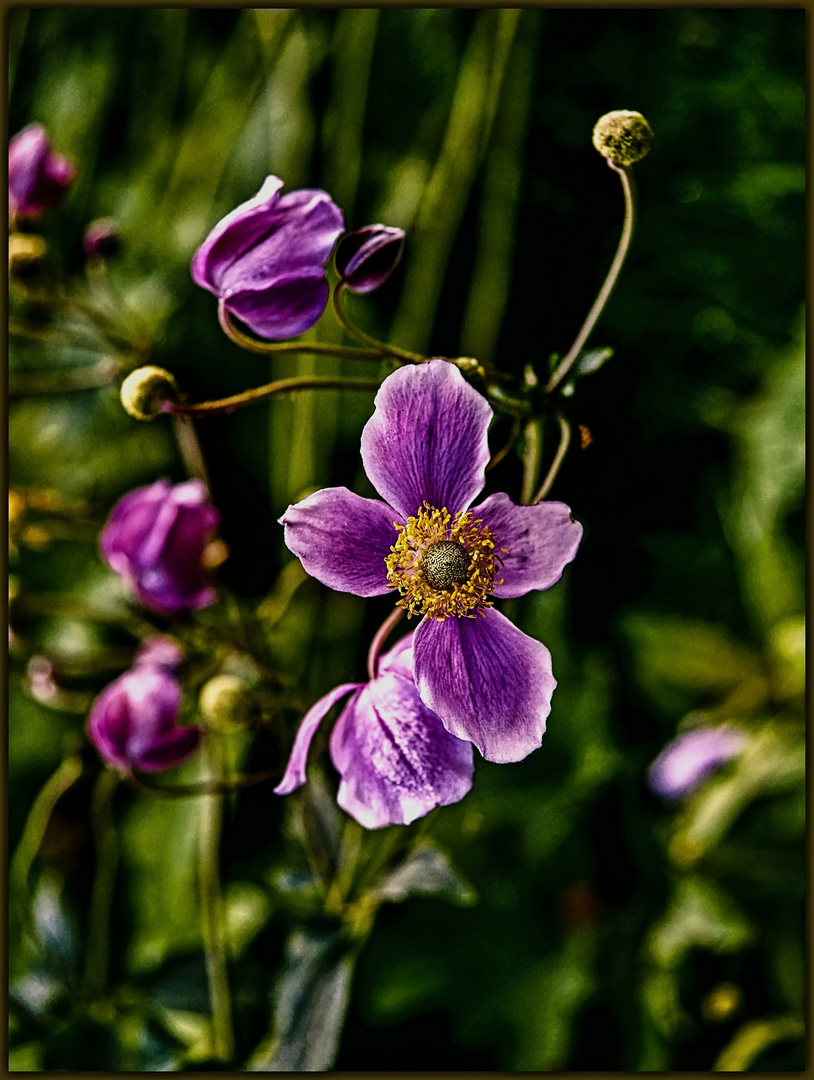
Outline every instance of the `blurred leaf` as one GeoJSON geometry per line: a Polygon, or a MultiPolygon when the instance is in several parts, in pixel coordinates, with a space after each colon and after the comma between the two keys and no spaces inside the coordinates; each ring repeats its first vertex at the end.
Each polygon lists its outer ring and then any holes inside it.
{"type": "Polygon", "coordinates": [[[688,876],[679,881],[670,906],[664,916],[652,931],[649,944],[650,953],[660,966],[675,967],[691,948],[704,948],[716,953],[725,953],[740,950],[753,939],[754,933],[752,926],[730,898],[717,886],[704,878],[688,876]]]}
{"type": "Polygon", "coordinates": [[[600,369],[614,354],[614,349],[610,347],[603,347],[582,352],[576,362],[573,370],[575,375],[582,376],[594,373],[600,369]]]}
{"type": "Polygon", "coordinates": [[[227,940],[231,957],[238,958],[244,953],[254,938],[267,922],[271,912],[271,905],[265,891],[256,884],[245,881],[229,882],[226,890],[224,911],[227,940]]]}
{"type": "Polygon", "coordinates": [[[805,1027],[802,1021],[794,1017],[781,1017],[768,1020],[753,1021],[743,1025],[732,1040],[721,1053],[713,1066],[713,1071],[748,1071],[759,1055],[772,1045],[782,1040],[797,1039],[803,1038],[805,1034],[805,1027]]]}
{"type": "Polygon", "coordinates": [[[375,893],[382,901],[401,902],[411,896],[437,896],[468,907],[477,901],[477,894],[470,884],[452,867],[449,857],[435,846],[427,842],[422,842],[411,850],[404,862],[388,874],[376,888],[375,893]]]}
{"type": "Polygon", "coordinates": [[[250,1071],[324,1071],[331,1068],[338,1048],[342,1026],[347,1008],[354,958],[351,945],[342,931],[321,932],[306,929],[295,931],[289,938],[284,966],[274,996],[274,1027],[272,1037],[256,1051],[246,1067],[250,1071]]]}

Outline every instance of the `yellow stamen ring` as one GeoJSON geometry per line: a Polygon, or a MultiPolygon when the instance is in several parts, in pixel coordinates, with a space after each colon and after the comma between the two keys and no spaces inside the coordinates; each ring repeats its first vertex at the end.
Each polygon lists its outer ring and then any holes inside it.
{"type": "Polygon", "coordinates": [[[415,517],[409,517],[405,525],[393,522],[400,535],[386,560],[388,588],[397,589],[400,595],[397,604],[407,610],[409,616],[425,616],[443,621],[450,616],[475,618],[479,610],[483,617],[494,602],[487,597],[494,591],[497,568],[504,564],[501,555],[496,553],[496,542],[491,530],[469,512],[460,512],[453,517],[446,508],[439,510],[425,502],[415,517]]]}

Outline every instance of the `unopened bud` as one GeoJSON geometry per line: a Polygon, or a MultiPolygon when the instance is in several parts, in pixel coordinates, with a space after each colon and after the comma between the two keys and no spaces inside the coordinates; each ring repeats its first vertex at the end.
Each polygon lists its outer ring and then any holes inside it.
{"type": "Polygon", "coordinates": [[[132,371],[123,381],[120,392],[121,401],[125,411],[136,419],[145,420],[151,419],[160,413],[165,402],[175,400],[177,396],[177,386],[172,375],[165,370],[155,366],[148,365],[132,371]]]}
{"type": "Polygon", "coordinates": [[[83,247],[88,258],[97,262],[104,262],[114,258],[120,253],[121,245],[115,222],[108,219],[99,219],[92,222],[86,230],[83,239],[83,247]]]}
{"type": "Polygon", "coordinates": [[[372,224],[344,236],[337,247],[335,258],[336,269],[345,284],[356,293],[365,294],[377,289],[387,281],[400,261],[404,249],[405,233],[399,228],[372,224]]]}
{"type": "Polygon", "coordinates": [[[620,166],[629,166],[644,158],[651,149],[653,134],[649,124],[639,112],[624,110],[618,110],[606,114],[599,119],[593,129],[593,145],[603,156],[620,166]]]}
{"type": "Polygon", "coordinates": [[[199,701],[200,712],[208,726],[218,731],[228,732],[240,729],[243,725],[247,714],[249,702],[245,683],[235,675],[227,674],[220,674],[207,681],[200,692],[199,701]]]}

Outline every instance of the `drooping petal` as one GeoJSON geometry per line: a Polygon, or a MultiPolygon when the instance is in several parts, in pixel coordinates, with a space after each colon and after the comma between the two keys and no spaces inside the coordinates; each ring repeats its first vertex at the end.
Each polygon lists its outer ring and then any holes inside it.
{"type": "Polygon", "coordinates": [[[393,510],[383,502],[362,498],[344,487],[323,489],[290,507],[279,521],[285,526],[285,543],[292,552],[299,557],[306,571],[328,587],[366,597],[383,594],[388,592],[385,559],[398,535],[393,522],[398,519],[393,510]]]}
{"type": "Polygon", "coordinates": [[[394,674],[399,675],[409,680],[413,680],[413,633],[411,632],[406,635],[393,647],[379,658],[377,674],[380,676],[386,674],[394,674]]]}
{"type": "Polygon", "coordinates": [[[392,824],[408,824],[436,807],[459,801],[471,789],[473,768],[471,744],[448,734],[439,718],[421,700],[412,682],[392,673],[378,676],[348,703],[333,730],[330,742],[331,758],[342,777],[337,802],[365,828],[377,828],[392,824]]]}
{"type": "Polygon", "coordinates": [[[289,760],[282,780],[274,789],[275,793],[281,795],[288,794],[306,782],[306,773],[307,757],[311,742],[321,722],[335,703],[351,691],[359,689],[363,684],[347,683],[336,687],[314,704],[304,717],[297,732],[289,760]]]}
{"type": "Polygon", "coordinates": [[[540,746],[556,681],[552,675],[550,654],[544,645],[524,634],[500,613],[492,609],[484,619],[452,618],[444,621],[424,620],[414,633],[414,664],[416,685],[424,702],[441,716],[446,728],[459,738],[471,740],[487,760],[502,763],[521,760],[540,746]]]}
{"type": "Polygon", "coordinates": [[[548,589],[559,580],[565,567],[575,557],[583,532],[582,525],[572,517],[570,509],[562,502],[543,502],[533,506],[517,506],[504,492],[490,496],[473,510],[475,517],[483,520],[493,533],[499,554],[504,561],[504,569],[497,569],[496,582],[503,578],[503,584],[494,588],[498,597],[518,597],[533,589],[540,590],[548,589]]]}
{"type": "Polygon", "coordinates": [[[487,432],[492,410],[484,398],[468,385],[457,368],[444,360],[433,360],[428,363],[403,367],[387,378],[376,395],[374,413],[362,432],[361,451],[365,471],[378,492],[405,517],[415,515],[425,501],[437,509],[446,508],[453,514],[466,508],[483,487],[485,467],[489,459],[487,432]]]}
{"type": "Polygon", "coordinates": [[[329,290],[325,272],[319,266],[301,269],[297,274],[288,274],[270,281],[261,282],[254,288],[250,282],[225,294],[224,305],[260,337],[267,339],[286,339],[304,333],[317,322],[326,306],[329,290]]]}

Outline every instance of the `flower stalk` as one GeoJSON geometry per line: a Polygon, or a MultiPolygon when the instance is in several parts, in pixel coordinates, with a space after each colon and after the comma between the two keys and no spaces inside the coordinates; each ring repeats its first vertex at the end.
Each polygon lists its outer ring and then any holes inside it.
{"type": "Polygon", "coordinates": [[[559,410],[556,414],[560,429],[560,440],[555,457],[543,482],[535,496],[531,501],[531,505],[535,505],[544,499],[550,491],[569,448],[571,435],[571,427],[569,422],[559,410]]]}
{"type": "Polygon", "coordinates": [[[340,358],[362,360],[383,360],[388,348],[377,343],[375,349],[370,350],[339,346],[327,343],[295,341],[271,342],[263,342],[244,334],[235,326],[224,302],[220,301],[218,308],[218,315],[220,324],[225,333],[234,343],[247,350],[262,355],[269,355],[293,353],[310,353],[316,355],[324,355],[340,358]]]}
{"type": "Polygon", "coordinates": [[[351,379],[342,377],[297,376],[283,379],[222,399],[194,404],[165,402],[162,410],[181,416],[208,416],[231,413],[237,409],[266,399],[280,393],[289,393],[305,390],[326,389],[373,390],[380,386],[380,380],[351,379]]]}
{"type": "Polygon", "coordinates": [[[85,995],[90,1000],[96,999],[104,992],[107,979],[109,958],[110,916],[114,890],[117,861],[116,837],[112,813],[113,800],[121,776],[113,769],[104,769],[94,787],[91,809],[93,834],[96,853],[96,868],[90,902],[84,985],[85,995]]]}
{"type": "Polygon", "coordinates": [[[375,679],[377,674],[378,660],[384,643],[405,612],[404,607],[396,607],[384,621],[374,637],[369,650],[367,663],[369,676],[371,680],[375,679]]]}
{"type": "Polygon", "coordinates": [[[428,359],[423,355],[380,342],[368,335],[353,324],[342,310],[341,297],[347,286],[344,281],[339,281],[333,290],[331,298],[332,307],[337,320],[348,335],[373,349],[379,350],[383,357],[388,356],[410,363],[421,363],[428,359]]]}

